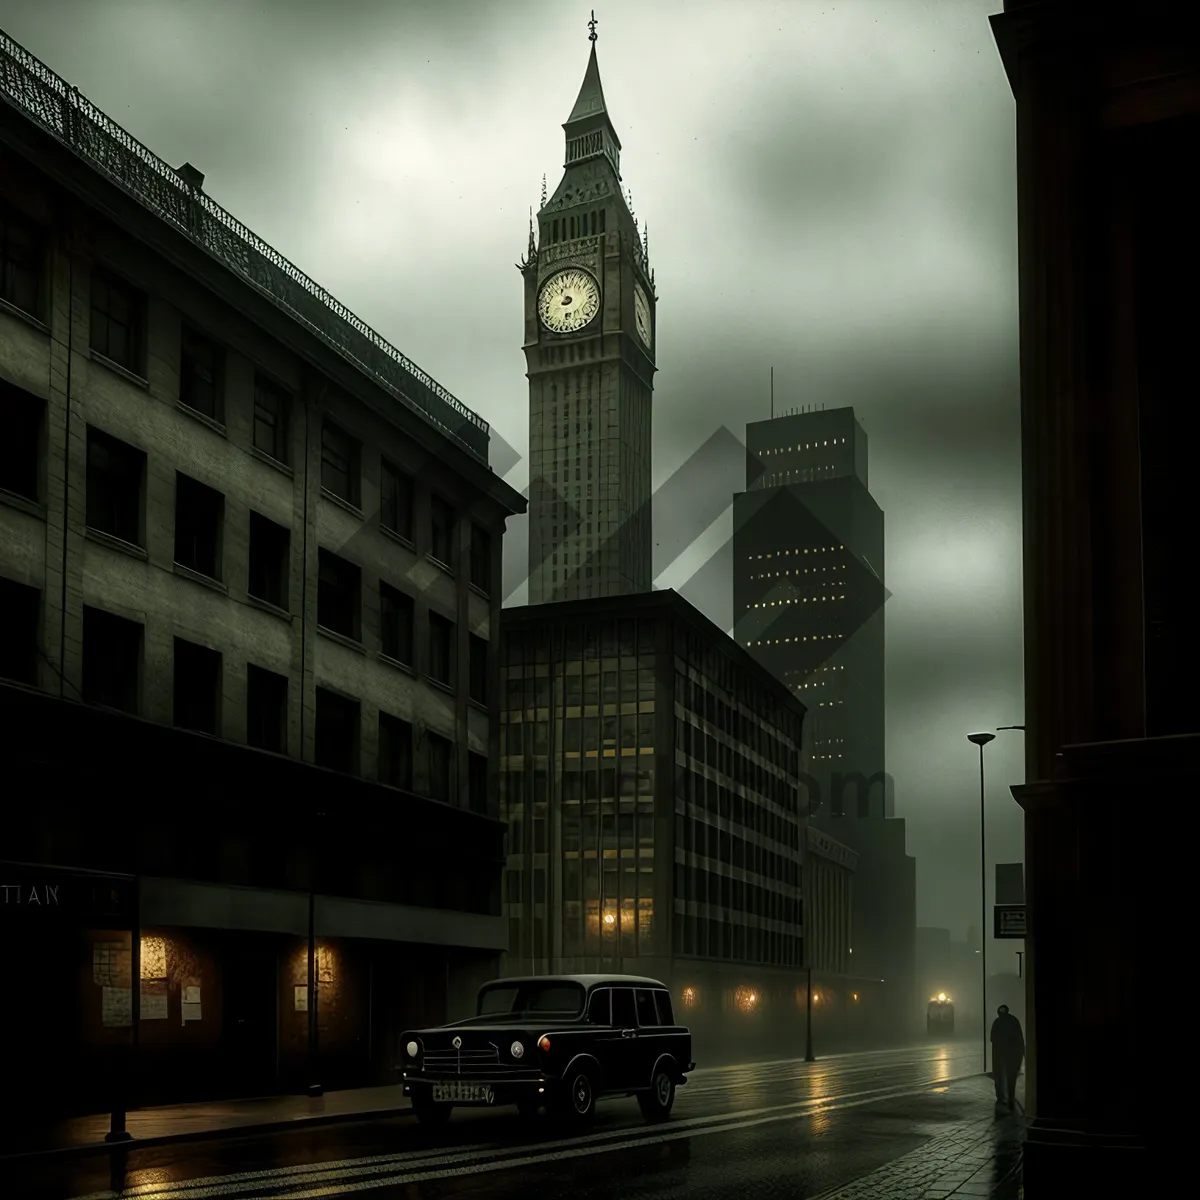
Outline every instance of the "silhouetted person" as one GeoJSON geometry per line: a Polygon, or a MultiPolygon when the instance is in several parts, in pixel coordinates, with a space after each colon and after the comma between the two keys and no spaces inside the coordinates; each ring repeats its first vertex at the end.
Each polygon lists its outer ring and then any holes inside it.
{"type": "Polygon", "coordinates": [[[1012,1110],[1015,1103],[1015,1090],[1025,1051],[1025,1046],[1021,1024],[1017,1018],[1012,1016],[1007,1005],[1000,1005],[990,1033],[993,1055],[993,1075],[997,1105],[1012,1110]]]}

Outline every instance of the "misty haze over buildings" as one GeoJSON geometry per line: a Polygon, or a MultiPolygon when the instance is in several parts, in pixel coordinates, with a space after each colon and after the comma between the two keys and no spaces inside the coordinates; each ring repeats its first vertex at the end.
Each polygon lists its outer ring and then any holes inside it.
{"type": "MultiPolygon", "coordinates": [[[[918,921],[963,935],[978,902],[977,758],[965,732],[1023,721],[1013,105],[980,0],[842,6],[635,3],[610,1],[598,13],[606,97],[623,143],[623,170],[639,220],[648,224],[658,288],[653,481],[658,486],[723,425],[742,439],[746,422],[769,416],[768,371],[774,366],[776,408],[853,405],[871,440],[871,491],[887,518],[887,759],[918,866],[918,921]]],[[[539,3],[225,2],[15,0],[5,7],[5,29],[164,158],[198,165],[207,191],[482,415],[521,458],[507,482],[525,487],[528,390],[521,350],[522,289],[516,270],[543,177],[559,178],[562,123],[578,90],[587,12],[539,3]]],[[[732,627],[728,511],[697,544],[659,571],[657,585],[679,587],[723,629],[732,627]]],[[[989,750],[989,858],[1022,859],[1021,817],[1005,786],[1023,778],[1020,734],[1002,734],[989,750]]],[[[526,573],[525,522],[512,521],[505,551],[511,587],[526,573]]]]}

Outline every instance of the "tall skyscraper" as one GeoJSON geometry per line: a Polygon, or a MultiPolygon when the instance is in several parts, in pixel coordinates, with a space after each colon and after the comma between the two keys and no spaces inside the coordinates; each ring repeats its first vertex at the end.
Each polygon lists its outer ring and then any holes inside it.
{"type": "Polygon", "coordinates": [[[593,23],[591,52],[578,98],[565,123],[565,170],[558,187],[531,220],[528,253],[519,266],[524,278],[525,306],[524,344],[530,400],[529,603],[649,592],[652,588],[651,487],[651,402],[655,364],[655,291],[645,231],[641,232],[621,187],[620,142],[609,117],[598,68],[593,23]]]}
{"type": "Polygon", "coordinates": [[[878,815],[892,815],[885,784],[884,651],[884,516],[868,490],[866,433],[850,407],[792,414],[747,425],[747,490],[734,498],[734,638],[803,699],[808,709],[807,772],[818,781],[825,815],[840,797],[854,812],[870,780],[869,808],[878,815]]]}

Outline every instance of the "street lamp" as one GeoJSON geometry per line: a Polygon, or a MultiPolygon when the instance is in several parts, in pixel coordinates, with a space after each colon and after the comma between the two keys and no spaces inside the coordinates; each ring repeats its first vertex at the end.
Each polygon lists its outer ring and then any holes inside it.
{"type": "Polygon", "coordinates": [[[988,1029],[988,1012],[986,996],[987,965],[986,904],[986,845],[984,747],[995,738],[995,734],[987,731],[967,734],[968,741],[979,747],[980,791],[981,890],[981,919],[980,930],[982,967],[981,1003],[983,1015],[983,1067],[985,1074],[987,1067],[988,1029]]]}

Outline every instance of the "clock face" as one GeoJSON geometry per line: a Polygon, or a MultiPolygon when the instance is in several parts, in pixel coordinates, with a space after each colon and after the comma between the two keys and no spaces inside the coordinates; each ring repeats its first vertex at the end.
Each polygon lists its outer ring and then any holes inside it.
{"type": "Polygon", "coordinates": [[[648,298],[640,286],[635,286],[634,299],[634,314],[636,331],[647,348],[651,347],[652,333],[651,316],[648,298]]]}
{"type": "Polygon", "coordinates": [[[553,275],[543,286],[538,297],[538,312],[543,325],[552,333],[567,334],[581,330],[595,318],[600,309],[600,288],[594,277],[589,273],[580,269],[568,269],[553,275]]]}

